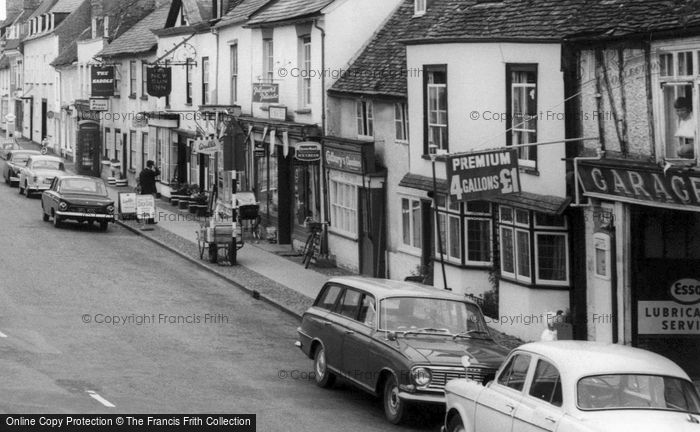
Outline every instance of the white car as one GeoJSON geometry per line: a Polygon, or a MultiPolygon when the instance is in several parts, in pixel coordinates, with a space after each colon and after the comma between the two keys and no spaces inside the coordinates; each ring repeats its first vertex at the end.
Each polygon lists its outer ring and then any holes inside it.
{"type": "Polygon", "coordinates": [[[445,388],[447,403],[444,431],[495,432],[525,431],[590,432],[651,431],[700,432],[700,396],[686,373],[676,364],[663,356],[644,350],[621,345],[579,341],[531,342],[513,350],[498,371],[495,380],[485,385],[475,381],[460,379],[450,381],[445,388]]]}
{"type": "Polygon", "coordinates": [[[62,159],[54,156],[36,155],[31,155],[27,161],[25,166],[20,170],[19,179],[19,194],[23,193],[29,198],[31,193],[35,192],[39,193],[50,188],[52,182],[55,177],[66,175],[64,164],[62,159]]]}

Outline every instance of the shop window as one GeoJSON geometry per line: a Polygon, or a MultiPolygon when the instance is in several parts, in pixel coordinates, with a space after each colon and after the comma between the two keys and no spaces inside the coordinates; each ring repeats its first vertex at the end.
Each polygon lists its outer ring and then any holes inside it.
{"type": "Polygon", "coordinates": [[[668,160],[696,160],[698,150],[697,141],[698,110],[694,87],[700,85],[696,61],[700,61],[700,51],[679,51],[677,52],[667,52],[659,54],[659,71],[660,91],[658,95],[661,107],[659,114],[660,129],[662,134],[663,152],[664,158],[668,160]]]}
{"type": "Polygon", "coordinates": [[[424,154],[430,154],[429,148],[436,145],[438,149],[449,151],[448,142],[447,73],[447,68],[444,64],[439,66],[424,66],[425,91],[424,95],[425,129],[427,135],[424,150],[424,154]]]}
{"type": "MultiPolygon", "coordinates": [[[[487,266],[492,264],[491,249],[491,233],[492,229],[491,208],[488,202],[475,201],[465,204],[460,201],[450,199],[443,195],[438,195],[437,201],[438,207],[438,226],[443,248],[443,257],[449,262],[462,265],[487,266]]],[[[436,248],[435,255],[439,258],[438,238],[435,241],[436,248]]]]}
{"type": "Polygon", "coordinates": [[[358,201],[358,188],[354,185],[341,182],[337,180],[330,179],[330,202],[332,223],[331,230],[356,238],[357,237],[358,211],[357,205],[358,201]]]}
{"type": "Polygon", "coordinates": [[[506,278],[529,284],[560,286],[569,286],[569,240],[568,227],[564,216],[548,215],[530,211],[501,206],[498,231],[500,238],[501,275],[506,278]]]}
{"type": "Polygon", "coordinates": [[[395,137],[396,141],[400,141],[404,142],[408,141],[408,118],[407,103],[403,102],[401,103],[395,103],[395,137]]]}
{"type": "Polygon", "coordinates": [[[373,128],[373,105],[371,101],[363,100],[356,100],[356,107],[357,133],[359,137],[373,137],[374,133],[373,128]]]}
{"type": "Polygon", "coordinates": [[[644,256],[648,258],[686,260],[700,260],[700,214],[689,212],[667,211],[655,211],[641,214],[641,231],[644,248],[644,256]]]}
{"type": "MultiPolygon", "coordinates": [[[[507,86],[506,90],[507,102],[506,128],[507,136],[507,145],[519,145],[537,142],[537,65],[528,65],[510,64],[506,66],[507,86]]],[[[521,167],[537,168],[537,146],[529,146],[519,148],[519,163],[521,167]]]]}
{"type": "Polygon", "coordinates": [[[420,200],[411,198],[402,198],[401,201],[402,227],[402,241],[405,246],[416,249],[421,249],[422,245],[422,223],[421,204],[420,200]]]}
{"type": "Polygon", "coordinates": [[[276,217],[278,213],[278,160],[274,154],[268,157],[257,158],[257,178],[258,190],[260,190],[260,195],[259,199],[261,207],[261,213],[271,216],[276,217]]]}

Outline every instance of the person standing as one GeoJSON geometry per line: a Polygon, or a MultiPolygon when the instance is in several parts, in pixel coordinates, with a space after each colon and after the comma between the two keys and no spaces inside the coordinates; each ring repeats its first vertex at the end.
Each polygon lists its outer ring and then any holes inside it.
{"type": "MultiPolygon", "coordinates": [[[[141,195],[151,194],[154,198],[154,204],[157,193],[156,184],[156,179],[160,174],[160,170],[156,167],[153,160],[148,160],[146,163],[146,167],[140,172],[138,179],[138,188],[141,195]]],[[[149,219],[148,223],[157,223],[153,219],[149,219]]]]}
{"type": "Polygon", "coordinates": [[[690,99],[685,97],[680,97],[674,101],[674,108],[678,117],[678,123],[675,136],[678,140],[679,147],[678,148],[677,155],[682,158],[690,159],[694,158],[695,134],[695,124],[692,112],[692,104],[690,99]]]}

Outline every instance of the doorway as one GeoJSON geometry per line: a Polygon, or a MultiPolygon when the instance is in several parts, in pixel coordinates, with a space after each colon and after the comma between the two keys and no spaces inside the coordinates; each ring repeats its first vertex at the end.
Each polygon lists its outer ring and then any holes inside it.
{"type": "Polygon", "coordinates": [[[47,101],[46,99],[42,99],[41,106],[41,135],[38,139],[42,140],[47,137],[47,101]]]}

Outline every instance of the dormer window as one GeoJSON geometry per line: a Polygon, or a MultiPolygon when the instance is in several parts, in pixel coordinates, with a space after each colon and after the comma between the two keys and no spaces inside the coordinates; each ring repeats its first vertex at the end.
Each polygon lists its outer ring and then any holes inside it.
{"type": "Polygon", "coordinates": [[[103,19],[103,37],[105,38],[109,38],[109,16],[105,16],[103,19]]]}
{"type": "Polygon", "coordinates": [[[213,13],[213,19],[221,18],[223,14],[223,6],[224,0],[212,0],[213,4],[213,9],[212,7],[213,13]]]}
{"type": "Polygon", "coordinates": [[[416,15],[421,15],[425,14],[427,5],[427,0],[415,0],[415,5],[414,3],[415,8],[414,13],[416,15]]]}

